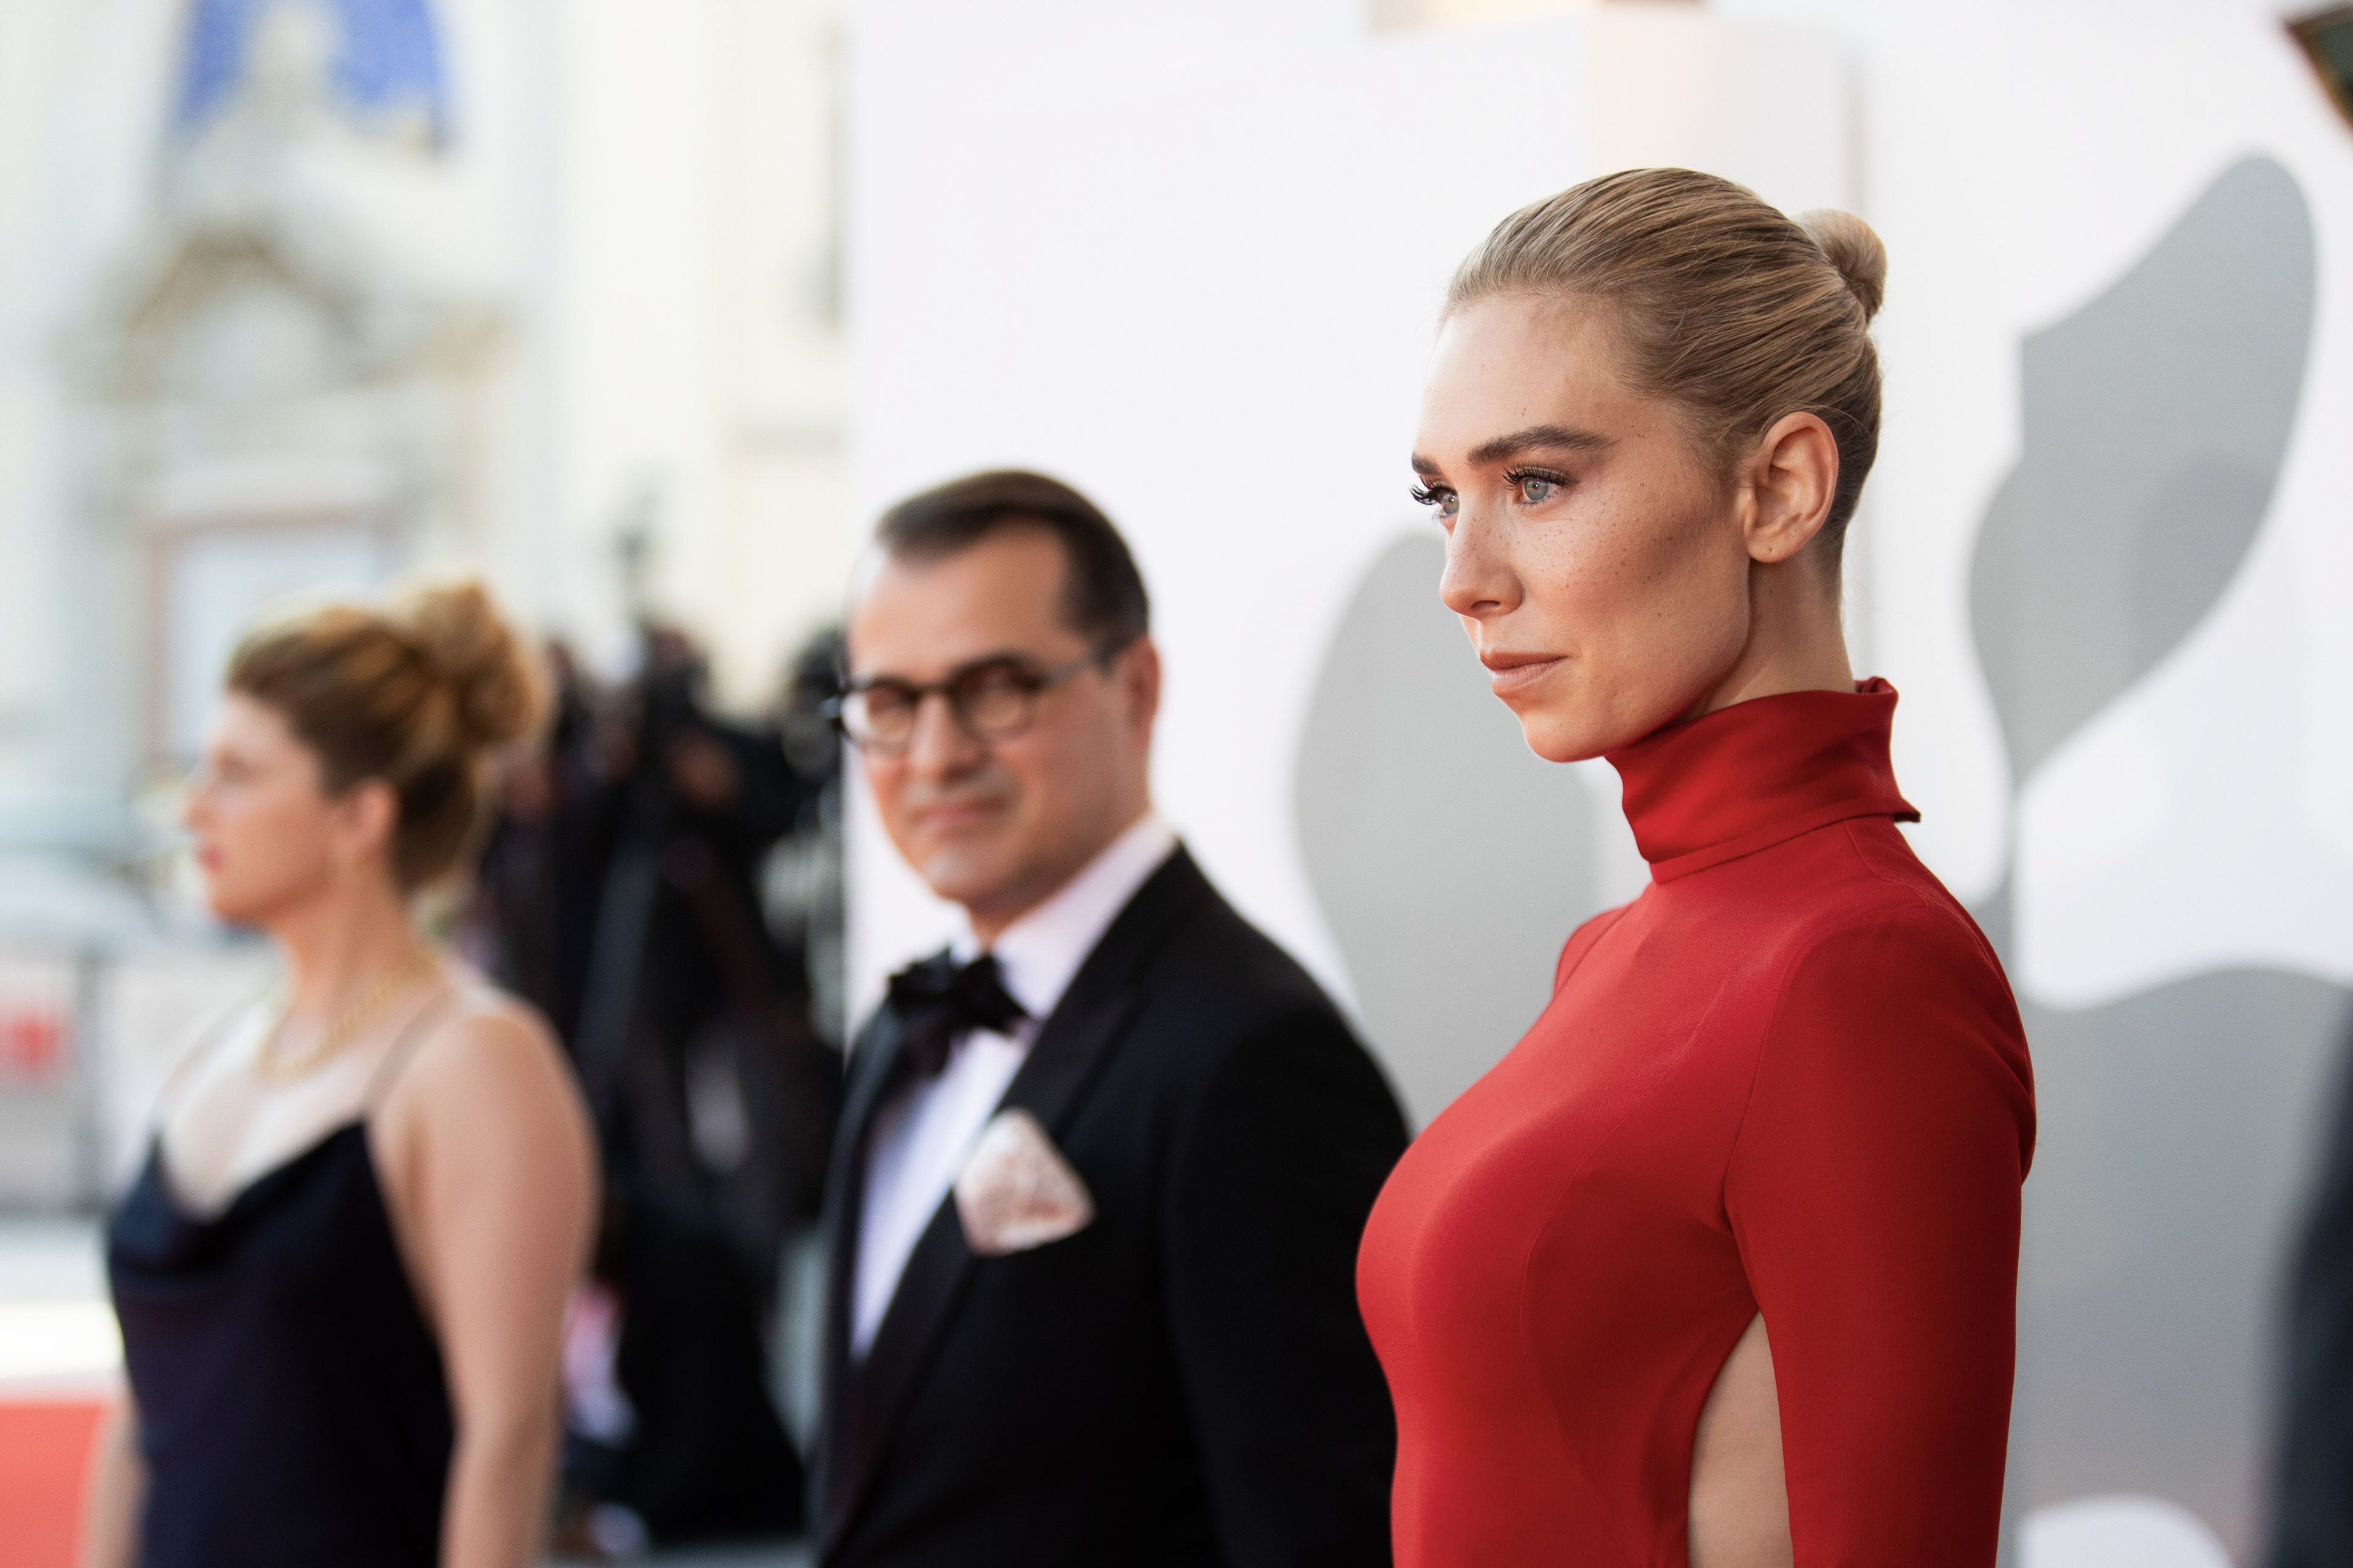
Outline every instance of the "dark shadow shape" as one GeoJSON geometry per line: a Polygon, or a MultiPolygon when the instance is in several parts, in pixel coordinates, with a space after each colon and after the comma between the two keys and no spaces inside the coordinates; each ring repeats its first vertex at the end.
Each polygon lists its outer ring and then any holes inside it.
{"type": "Polygon", "coordinates": [[[1293,797],[1300,841],[1311,884],[1348,970],[1366,1028],[1399,1086],[1409,1117],[1419,1126],[1502,1057],[1545,1007],[1556,953],[1576,923],[1595,910],[1594,837],[1583,784],[1528,751],[1514,717],[1493,695],[1456,620],[1436,598],[1444,548],[1428,534],[1401,537],[1379,556],[1357,587],[1330,645],[1304,726],[1293,797]]]}
{"type": "Polygon", "coordinates": [[[2318,1121],[2353,1003],[2343,987],[2274,970],[2232,970],[2195,976],[2097,1008],[2070,1013],[2027,1004],[2022,1008],[2034,1056],[2040,1123],[2035,1167],[2028,1184],[2020,1310],[2021,1331],[2012,1506],[2026,1510],[2104,1493],[2153,1493],[2189,1508],[2219,1533],[2240,1563],[2253,1562],[2270,1407],[2275,1301],[2284,1255],[2318,1139],[2318,1121]]]}
{"type": "Polygon", "coordinates": [[[2225,172],[2131,270],[2076,315],[2027,339],[2022,351],[2023,456],[1993,500],[1978,543],[1970,594],[1978,652],[2001,721],[2013,777],[2021,786],[2050,752],[2163,658],[2214,603],[2243,558],[2270,500],[2295,416],[2308,349],[2315,289],[2315,241],[2306,205],[2293,177],[2274,160],[2252,156],[2225,172]]]}

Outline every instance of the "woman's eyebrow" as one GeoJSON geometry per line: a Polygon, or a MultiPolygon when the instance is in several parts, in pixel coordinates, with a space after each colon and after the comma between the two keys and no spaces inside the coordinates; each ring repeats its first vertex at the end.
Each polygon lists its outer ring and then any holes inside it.
{"type": "Polygon", "coordinates": [[[1540,449],[1584,451],[1599,451],[1613,444],[1611,439],[1592,432],[1554,425],[1539,425],[1487,441],[1468,455],[1472,466],[1483,467],[1503,462],[1529,451],[1540,449]]]}

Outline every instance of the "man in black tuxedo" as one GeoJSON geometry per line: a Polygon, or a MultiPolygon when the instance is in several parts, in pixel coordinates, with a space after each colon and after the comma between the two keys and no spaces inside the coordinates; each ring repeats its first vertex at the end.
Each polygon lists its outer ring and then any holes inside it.
{"type": "Polygon", "coordinates": [[[902,503],[877,531],[883,559],[852,616],[841,716],[893,843],[929,886],[966,911],[970,936],[893,979],[890,997],[856,1042],[827,1200],[831,1269],[812,1519],[821,1565],[911,1565],[1387,1564],[1394,1427],[1385,1385],[1356,1310],[1353,1272],[1361,1227],[1407,1134],[1386,1081],[1312,979],[1225,902],[1152,810],[1146,778],[1160,677],[1144,586],[1123,540],[1091,502],[1033,473],[967,478],[902,503]]]}

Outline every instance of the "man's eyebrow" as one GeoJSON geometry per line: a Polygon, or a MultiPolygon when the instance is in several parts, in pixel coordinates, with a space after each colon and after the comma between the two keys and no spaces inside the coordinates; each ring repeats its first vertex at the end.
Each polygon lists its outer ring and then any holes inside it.
{"type": "MultiPolygon", "coordinates": [[[[964,660],[949,668],[942,678],[943,682],[952,682],[986,666],[1006,664],[1035,668],[1045,662],[1033,653],[1015,647],[1005,647],[964,660]]],[[[882,684],[913,687],[924,684],[908,676],[890,671],[871,671],[852,675],[847,684],[853,689],[882,684]]]]}
{"type": "Polygon", "coordinates": [[[1596,452],[1613,445],[1610,438],[1588,431],[1553,425],[1539,425],[1489,440],[1472,451],[1468,459],[1473,467],[1484,467],[1502,462],[1532,450],[1546,449],[1596,452]]]}

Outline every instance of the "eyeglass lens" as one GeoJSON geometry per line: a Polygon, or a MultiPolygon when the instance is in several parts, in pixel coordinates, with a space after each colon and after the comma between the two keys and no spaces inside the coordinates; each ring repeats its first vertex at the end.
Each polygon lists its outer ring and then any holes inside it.
{"type": "MultiPolygon", "coordinates": [[[[1030,718],[1040,683],[1031,675],[1013,666],[986,665],[964,673],[943,692],[958,724],[976,739],[1005,740],[1023,728],[1030,718]]],[[[843,716],[852,739],[860,744],[892,750],[905,747],[913,739],[924,692],[911,687],[884,682],[851,694],[843,705],[843,716]]]]}

